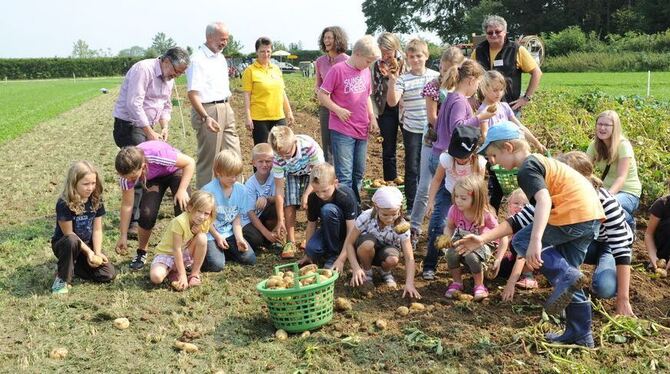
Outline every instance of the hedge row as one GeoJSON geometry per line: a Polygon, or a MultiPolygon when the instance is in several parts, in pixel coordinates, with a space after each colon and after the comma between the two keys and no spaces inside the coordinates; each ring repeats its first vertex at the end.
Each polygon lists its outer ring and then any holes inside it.
{"type": "Polygon", "coordinates": [[[670,53],[623,52],[621,53],[599,53],[577,52],[563,56],[547,57],[541,69],[546,72],[614,72],[653,71],[666,71],[670,70],[670,53]]]}
{"type": "Polygon", "coordinates": [[[83,77],[119,76],[125,74],[132,65],[142,59],[137,57],[112,57],[110,58],[93,58],[89,59],[69,58],[0,59],[0,79],[35,79],[68,78],[74,76],[83,77]]]}

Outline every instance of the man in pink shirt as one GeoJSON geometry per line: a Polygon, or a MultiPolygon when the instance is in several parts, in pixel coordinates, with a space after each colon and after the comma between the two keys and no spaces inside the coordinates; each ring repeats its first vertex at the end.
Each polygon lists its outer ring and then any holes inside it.
{"type": "MultiPolygon", "coordinates": [[[[186,70],[190,61],[188,53],[183,48],[175,47],[167,50],[163,56],[155,59],[146,59],[138,62],[131,67],[125,77],[113,112],[114,120],[113,136],[118,147],[134,146],[149,140],[168,140],[168,123],[171,118],[171,92],[173,88],[175,78],[183,74],[186,70]],[[154,132],[153,127],[158,122],[161,127],[161,133],[154,132]]],[[[138,231],[139,205],[142,194],[142,186],[136,186],[135,191],[133,213],[128,233],[132,236],[136,236],[138,231]]]]}

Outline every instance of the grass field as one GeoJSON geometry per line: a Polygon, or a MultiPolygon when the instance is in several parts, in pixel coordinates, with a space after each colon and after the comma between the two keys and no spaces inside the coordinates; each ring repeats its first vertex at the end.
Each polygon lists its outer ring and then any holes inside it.
{"type": "Polygon", "coordinates": [[[79,79],[75,81],[68,79],[28,81],[16,81],[0,82],[0,144],[12,139],[29,130],[37,124],[50,119],[59,114],[74,108],[86,101],[101,94],[100,88],[113,89],[122,82],[122,77],[113,77],[97,79],[79,79]]]}
{"type": "MultiPolygon", "coordinates": [[[[631,303],[640,320],[616,320],[626,326],[618,327],[601,312],[593,315],[598,350],[585,350],[547,346],[542,333],[561,328],[551,319],[542,317],[541,305],[548,294],[548,288],[518,293],[512,302],[500,301],[500,281],[486,283],[492,293],[490,304],[447,301],[443,296],[449,281],[445,263],[440,264],[438,280],[427,283],[417,276],[416,283],[428,310],[401,318],[394,313],[399,305],[409,306],[410,300],[400,298],[401,291],[378,286],[371,295],[360,293],[338,280],[334,294],[352,300],[353,310],[336,314],[330,323],[307,337],[293,335],[286,341],[278,341],[265,304],[253,286],[270,274],[273,265],[281,262],[275,253],[260,252],[257,265],[249,268],[228,262],[223,272],[204,274],[202,286],[180,293],[170,291],[167,285],[152,286],[146,269],[135,273],[128,269],[129,257],[115,254],[113,248],[118,235],[120,193],[114,167],[114,157],[118,151],[112,139],[111,113],[119,88],[106,95],[90,94],[94,98],[46,121],[16,139],[0,142],[0,162],[5,168],[0,175],[0,216],[0,311],[0,324],[3,328],[0,349],[0,372],[219,372],[349,372],[459,372],[644,372],[670,370],[667,353],[670,343],[669,318],[670,280],[650,278],[644,268],[640,239],[636,245],[631,278],[631,303]],[[101,171],[105,189],[105,205],[103,249],[120,272],[113,283],[101,285],[77,280],[67,297],[52,297],[49,290],[57,264],[49,243],[55,223],[54,208],[69,163],[79,159],[91,159],[101,171]],[[201,349],[195,354],[180,353],[172,347],[176,339],[192,340],[201,349]],[[49,359],[49,352],[56,347],[66,347],[70,353],[64,360],[49,359]],[[114,329],[112,319],[125,316],[131,321],[129,330],[114,329]],[[386,330],[374,327],[378,318],[389,322],[386,330]]],[[[170,143],[190,156],[196,156],[196,137],[188,119],[190,110],[184,102],[185,136],[180,129],[179,112],[174,110],[170,143]]],[[[232,101],[247,166],[252,135],[241,125],[243,119],[242,98],[238,91],[232,101]]],[[[318,121],[313,114],[297,110],[295,130],[318,139],[318,121]]],[[[165,199],[149,246],[153,249],[172,214],[169,198],[165,199]]],[[[371,144],[369,176],[380,173],[381,145],[371,144]]],[[[40,96],[25,91],[23,102],[35,107],[40,96]]],[[[287,85],[309,85],[296,76],[287,79],[287,85]]],[[[299,212],[298,239],[304,231],[304,212],[299,212]]],[[[423,238],[416,253],[420,263],[426,245],[423,238]]],[[[400,284],[404,278],[404,267],[394,271],[400,284]]],[[[613,311],[613,300],[606,300],[606,310],[613,311]]],[[[473,288],[469,277],[465,288],[473,288]]]]}
{"type": "MultiPolygon", "coordinates": [[[[615,73],[606,72],[604,73],[547,73],[543,74],[540,87],[541,91],[561,89],[577,93],[581,93],[589,91],[599,90],[613,96],[624,95],[633,95],[646,96],[647,86],[647,72],[615,73]]],[[[651,96],[666,101],[670,100],[670,72],[651,72],[651,96]]],[[[524,76],[524,82],[521,88],[525,88],[528,77],[524,76]]]]}

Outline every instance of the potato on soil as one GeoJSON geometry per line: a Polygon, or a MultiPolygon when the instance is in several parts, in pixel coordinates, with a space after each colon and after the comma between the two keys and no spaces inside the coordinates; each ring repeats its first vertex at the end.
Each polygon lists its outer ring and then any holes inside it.
{"type": "Polygon", "coordinates": [[[190,343],[188,343],[177,340],[174,344],[175,348],[176,348],[187,353],[192,353],[197,352],[199,348],[194,344],[190,343]]]}
{"type": "Polygon", "coordinates": [[[347,311],[352,309],[352,305],[350,301],[347,299],[342,297],[338,297],[335,301],[335,309],[338,311],[342,312],[347,311]]]}
{"type": "Polygon", "coordinates": [[[376,136],[376,142],[380,144],[383,143],[384,139],[382,136],[378,136],[377,138],[376,136]]]}
{"type": "Polygon", "coordinates": [[[409,222],[403,220],[403,221],[394,226],[394,231],[398,234],[402,234],[408,231],[409,231],[411,226],[409,222]]]}
{"type": "Polygon", "coordinates": [[[121,317],[123,318],[118,318],[113,321],[113,326],[118,329],[123,330],[127,329],[129,326],[129,320],[126,318],[121,317]]]}
{"type": "Polygon", "coordinates": [[[409,309],[414,312],[423,311],[425,310],[425,305],[421,303],[415,302],[413,304],[412,302],[409,309]]]}
{"type": "Polygon", "coordinates": [[[462,293],[458,296],[458,300],[460,301],[469,302],[473,301],[474,297],[474,296],[469,294],[463,293],[462,293]]]}
{"type": "Polygon", "coordinates": [[[52,349],[49,354],[50,358],[59,360],[64,359],[68,355],[68,351],[67,348],[62,347],[59,347],[52,349]]]}
{"type": "Polygon", "coordinates": [[[283,341],[288,339],[288,335],[286,331],[282,329],[280,329],[275,332],[275,336],[277,340],[283,341]]]}
{"type": "Polygon", "coordinates": [[[659,275],[660,278],[666,278],[667,276],[667,270],[665,268],[661,268],[659,267],[655,270],[655,274],[659,275]]]}
{"type": "Polygon", "coordinates": [[[300,334],[301,338],[306,338],[310,336],[311,335],[310,331],[304,331],[301,335],[300,334]]]}
{"type": "Polygon", "coordinates": [[[435,241],[435,245],[436,249],[443,249],[450,248],[452,245],[452,238],[448,235],[441,235],[437,237],[435,241]]]}
{"type": "Polygon", "coordinates": [[[405,306],[401,306],[396,309],[396,313],[401,316],[407,316],[409,313],[409,308],[405,306]]]}
{"type": "Polygon", "coordinates": [[[375,322],[376,327],[381,330],[385,330],[387,327],[387,323],[385,320],[381,319],[380,319],[375,322]]]}
{"type": "Polygon", "coordinates": [[[665,268],[667,265],[667,261],[664,259],[659,259],[656,264],[656,267],[659,268],[665,268]]]}

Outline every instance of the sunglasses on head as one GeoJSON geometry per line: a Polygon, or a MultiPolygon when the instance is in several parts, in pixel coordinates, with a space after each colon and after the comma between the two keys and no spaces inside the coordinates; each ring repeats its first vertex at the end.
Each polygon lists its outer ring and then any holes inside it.
{"type": "Polygon", "coordinates": [[[493,34],[498,35],[499,35],[503,33],[505,31],[500,30],[496,30],[494,31],[487,31],[486,34],[490,36],[495,35],[493,34]]]}

